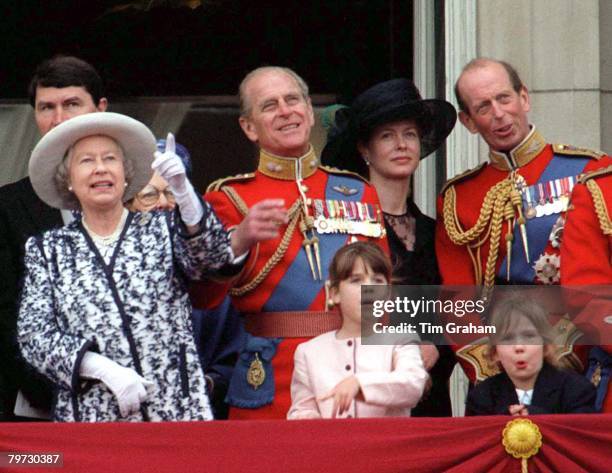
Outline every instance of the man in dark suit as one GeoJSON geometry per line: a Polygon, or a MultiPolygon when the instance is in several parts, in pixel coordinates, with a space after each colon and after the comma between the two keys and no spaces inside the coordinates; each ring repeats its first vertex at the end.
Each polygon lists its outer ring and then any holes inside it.
{"type": "MultiPolygon", "coordinates": [[[[32,187],[30,179],[26,178],[0,188],[0,384],[0,419],[9,421],[20,420],[13,414],[18,391],[32,407],[44,411],[49,410],[52,400],[50,385],[21,359],[15,338],[15,333],[20,285],[23,274],[23,259],[25,242],[31,236],[65,223],[70,217],[70,212],[59,211],[48,206],[38,198],[32,187]]],[[[42,135],[64,121],[81,114],[106,111],[108,101],[104,96],[102,80],[94,68],[83,60],[69,56],[57,56],[39,64],[28,88],[30,103],[34,109],[36,123],[42,135]]]]}

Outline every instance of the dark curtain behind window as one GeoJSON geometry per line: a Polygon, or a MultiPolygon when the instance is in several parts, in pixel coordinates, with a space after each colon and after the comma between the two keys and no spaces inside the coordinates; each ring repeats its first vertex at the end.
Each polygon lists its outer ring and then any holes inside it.
{"type": "MultiPolygon", "coordinates": [[[[349,103],[355,95],[377,82],[398,76],[412,77],[413,37],[412,1],[402,0],[286,0],[282,1],[224,0],[22,0],[11,2],[4,0],[0,22],[0,99],[26,100],[27,85],[36,65],[43,60],[59,53],[76,55],[92,63],[104,78],[112,110],[130,114],[148,124],[156,103],[179,100],[192,104],[177,132],[177,140],[189,148],[194,162],[194,184],[201,190],[215,178],[253,170],[256,164],[256,152],[239,129],[236,94],[239,83],[247,71],[262,65],[280,65],[292,68],[308,82],[316,105],[323,106],[336,102],[349,103]]],[[[317,129],[315,144],[319,150],[324,140],[324,131],[317,129]]]]}

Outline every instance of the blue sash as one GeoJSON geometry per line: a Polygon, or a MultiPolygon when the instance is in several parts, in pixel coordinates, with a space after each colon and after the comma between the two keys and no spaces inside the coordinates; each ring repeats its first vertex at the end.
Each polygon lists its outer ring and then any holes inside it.
{"type": "MultiPolygon", "coordinates": [[[[530,262],[526,262],[520,230],[518,223],[514,229],[514,238],[512,246],[512,255],[510,269],[510,279],[512,283],[521,284],[533,284],[535,277],[534,263],[544,251],[547,245],[552,228],[557,221],[560,214],[554,214],[526,220],[526,225],[530,262]]],[[[546,168],[536,183],[546,183],[552,180],[570,176],[576,176],[581,173],[590,159],[554,155],[546,168]]],[[[507,255],[503,260],[498,273],[500,279],[506,280],[507,268],[507,255]]]]}
{"type": "MultiPolygon", "coordinates": [[[[323,281],[314,281],[305,251],[301,249],[274,290],[262,309],[263,312],[297,311],[308,309],[323,286],[323,281]]],[[[363,182],[351,177],[329,174],[325,192],[325,199],[351,201],[361,201],[365,187],[363,182]],[[347,196],[335,189],[342,189],[343,186],[358,190],[354,195],[347,196]]],[[[347,234],[317,234],[319,241],[319,247],[323,276],[323,280],[327,279],[329,265],[334,255],[346,242],[347,234]]]]}

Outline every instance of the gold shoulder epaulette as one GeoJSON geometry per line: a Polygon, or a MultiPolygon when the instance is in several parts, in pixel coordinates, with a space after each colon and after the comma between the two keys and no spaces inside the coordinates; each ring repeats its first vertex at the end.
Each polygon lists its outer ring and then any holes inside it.
{"type": "Polygon", "coordinates": [[[462,173],[457,175],[450,179],[446,181],[441,190],[441,194],[443,194],[447,188],[451,185],[455,184],[475,174],[481,170],[488,163],[482,163],[474,168],[468,170],[462,173]]]}
{"type": "Polygon", "coordinates": [[[587,156],[597,160],[606,155],[600,151],[563,144],[553,144],[552,146],[555,154],[559,154],[571,156],[587,156]]]}
{"type": "Polygon", "coordinates": [[[218,191],[225,185],[231,182],[238,181],[242,181],[250,179],[254,177],[256,173],[242,173],[244,174],[239,174],[232,176],[230,176],[216,180],[209,184],[206,190],[206,192],[218,191]]]}
{"type": "Polygon", "coordinates": [[[355,172],[341,169],[333,167],[322,165],[319,166],[319,167],[329,173],[334,174],[344,174],[349,175],[356,178],[369,184],[369,181],[359,174],[355,172]]]}
{"type": "Polygon", "coordinates": [[[611,166],[605,167],[588,172],[579,176],[578,182],[584,184],[589,180],[601,176],[612,175],[612,164],[611,166]]]}

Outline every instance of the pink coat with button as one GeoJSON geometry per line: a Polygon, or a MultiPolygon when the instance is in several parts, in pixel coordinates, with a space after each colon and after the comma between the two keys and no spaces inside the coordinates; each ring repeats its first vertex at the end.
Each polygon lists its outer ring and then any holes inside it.
{"type": "Polygon", "coordinates": [[[411,344],[401,345],[362,345],[360,338],[336,340],[336,332],[332,330],[298,346],[295,355],[294,369],[291,387],[292,405],[287,415],[287,419],[332,418],[333,399],[318,400],[348,376],[355,375],[360,385],[360,393],[351,404],[350,409],[339,417],[351,418],[409,416],[411,408],[415,406],[421,398],[428,375],[424,369],[418,345],[411,344]]]}

